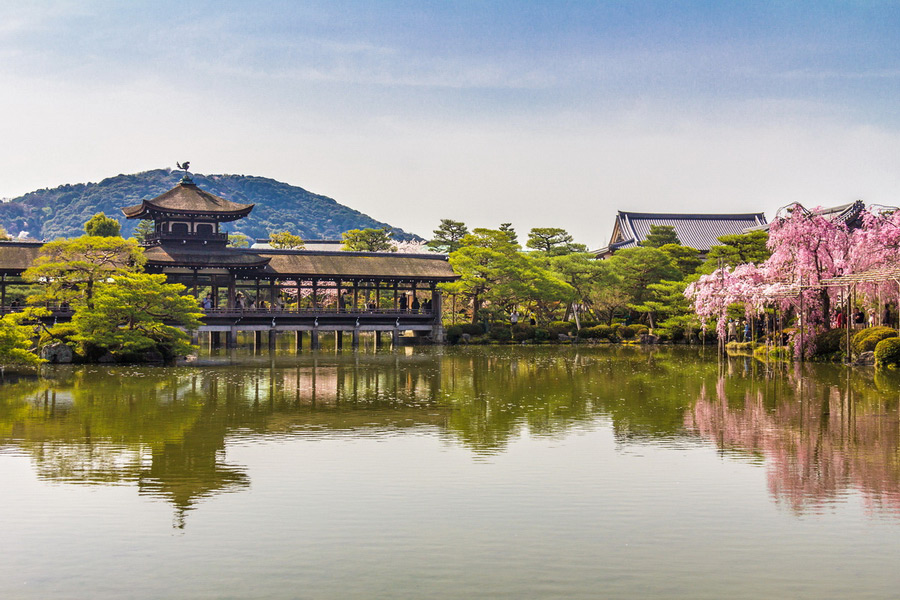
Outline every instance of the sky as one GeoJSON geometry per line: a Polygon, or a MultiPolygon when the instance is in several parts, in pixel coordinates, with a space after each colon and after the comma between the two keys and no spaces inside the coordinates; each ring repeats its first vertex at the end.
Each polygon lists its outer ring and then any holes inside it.
{"type": "Polygon", "coordinates": [[[523,240],[532,227],[562,227],[593,249],[607,244],[617,210],[652,212],[764,212],[770,220],[779,207],[797,201],[807,206],[830,206],[861,199],[871,204],[900,205],[900,2],[704,1],[324,1],[33,1],[0,0],[0,198],[12,198],[32,190],[192,162],[192,172],[259,175],[301,187],[428,238],[444,217],[465,222],[470,228],[512,223],[523,240]]]}

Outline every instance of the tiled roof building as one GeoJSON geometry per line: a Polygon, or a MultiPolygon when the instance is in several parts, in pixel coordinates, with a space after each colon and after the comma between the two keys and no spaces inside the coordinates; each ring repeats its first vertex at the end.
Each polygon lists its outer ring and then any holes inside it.
{"type": "Polygon", "coordinates": [[[749,228],[766,225],[764,213],[717,214],[645,213],[618,211],[610,242],[607,246],[596,251],[597,257],[604,258],[612,255],[616,250],[638,246],[646,239],[652,225],[673,227],[681,244],[695,248],[704,254],[713,246],[718,244],[717,238],[723,235],[740,234],[749,228]]]}

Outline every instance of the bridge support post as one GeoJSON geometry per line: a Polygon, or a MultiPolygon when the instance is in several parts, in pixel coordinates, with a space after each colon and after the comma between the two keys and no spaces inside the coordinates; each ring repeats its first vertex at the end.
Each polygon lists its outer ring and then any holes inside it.
{"type": "Polygon", "coordinates": [[[299,353],[302,349],[303,344],[302,331],[298,330],[295,333],[295,350],[299,353]]]}
{"type": "Polygon", "coordinates": [[[374,334],[374,346],[375,350],[377,350],[381,348],[382,343],[381,336],[381,332],[377,330],[373,332],[374,334]]]}
{"type": "Polygon", "coordinates": [[[254,353],[258,355],[261,351],[262,341],[262,331],[254,331],[254,353]]]}
{"type": "Polygon", "coordinates": [[[200,336],[198,330],[191,330],[190,332],[190,336],[191,340],[190,342],[192,345],[199,346],[200,342],[199,340],[200,336]]]}
{"type": "Polygon", "coordinates": [[[232,327],[226,334],[225,344],[227,348],[235,348],[237,344],[237,331],[235,327],[232,327]]]}
{"type": "Polygon", "coordinates": [[[318,331],[319,330],[315,329],[310,332],[310,346],[311,350],[320,350],[319,335],[318,331]]]}
{"type": "Polygon", "coordinates": [[[395,349],[399,347],[400,337],[400,330],[395,327],[392,331],[392,348],[395,349]]]}
{"type": "Polygon", "coordinates": [[[268,333],[268,349],[270,353],[274,353],[276,346],[276,329],[270,329],[268,333]]]}
{"type": "Polygon", "coordinates": [[[352,332],[352,347],[353,351],[358,350],[360,337],[358,328],[355,328],[352,332]]]}
{"type": "Polygon", "coordinates": [[[343,331],[339,330],[335,330],[336,350],[341,350],[343,347],[343,331]]]}

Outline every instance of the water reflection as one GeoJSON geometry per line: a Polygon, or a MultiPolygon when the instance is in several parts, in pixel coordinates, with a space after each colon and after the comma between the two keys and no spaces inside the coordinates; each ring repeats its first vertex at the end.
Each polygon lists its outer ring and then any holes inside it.
{"type": "Polygon", "coordinates": [[[580,429],[610,428],[620,449],[642,444],[660,447],[700,447],[712,441],[726,456],[765,463],[772,497],[799,512],[818,509],[858,490],[874,511],[900,511],[897,377],[825,366],[773,367],[744,358],[720,364],[700,348],[522,348],[425,349],[408,355],[391,353],[317,354],[231,361],[194,368],[47,367],[38,378],[10,379],[0,385],[0,447],[29,454],[40,479],[81,484],[135,485],[141,494],[166,500],[175,508],[175,526],[183,526],[185,515],[206,497],[248,489],[251,480],[244,466],[229,461],[225,450],[230,442],[260,443],[283,436],[315,440],[340,436],[393,436],[422,431],[485,457],[499,454],[526,432],[531,438],[561,437],[580,429]]]}
{"type": "Polygon", "coordinates": [[[857,491],[872,512],[900,512],[900,426],[898,422],[898,393],[900,381],[895,373],[876,374],[871,370],[852,370],[812,364],[777,370],[754,377],[720,375],[712,385],[704,385],[692,409],[685,414],[685,427],[716,444],[720,449],[762,459],[766,465],[769,490],[775,501],[784,503],[797,513],[818,512],[857,491]]]}

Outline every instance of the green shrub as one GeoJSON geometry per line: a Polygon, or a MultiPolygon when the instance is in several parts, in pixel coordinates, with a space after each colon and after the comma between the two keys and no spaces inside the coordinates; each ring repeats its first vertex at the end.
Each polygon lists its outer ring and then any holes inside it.
{"type": "Polygon", "coordinates": [[[874,350],[876,345],[882,340],[893,337],[897,337],[897,330],[889,327],[879,326],[861,330],[853,337],[851,345],[854,354],[858,354],[874,350]]]}
{"type": "Polygon", "coordinates": [[[633,330],[636,336],[644,335],[649,333],[649,327],[643,324],[632,324],[627,327],[633,330]]]}
{"type": "Polygon", "coordinates": [[[881,340],[875,345],[875,359],[877,368],[895,368],[900,365],[900,338],[896,337],[892,337],[881,340]]]}
{"type": "Polygon", "coordinates": [[[597,325],[590,327],[584,327],[578,331],[578,337],[581,339],[610,339],[613,335],[613,328],[606,325],[597,325]]]}
{"type": "Polygon", "coordinates": [[[493,340],[500,341],[509,341],[512,337],[512,333],[511,329],[505,326],[493,326],[488,333],[489,338],[493,340]]]}
{"type": "Polygon", "coordinates": [[[541,342],[546,341],[550,339],[550,333],[546,329],[540,328],[535,328],[534,333],[534,340],[537,342],[541,342]]]}
{"type": "Polygon", "coordinates": [[[753,352],[753,356],[758,359],[763,361],[776,360],[790,360],[792,357],[792,351],[790,346],[770,346],[760,345],[753,352]]]}
{"type": "Polygon", "coordinates": [[[513,326],[511,331],[513,340],[520,342],[531,340],[535,338],[535,327],[529,324],[520,323],[513,326]]]}
{"type": "Polygon", "coordinates": [[[477,323],[473,324],[471,323],[468,323],[460,325],[462,333],[471,335],[472,336],[479,336],[484,335],[484,329],[481,323],[477,323]]]}
{"type": "Polygon", "coordinates": [[[616,328],[616,336],[620,339],[624,340],[628,340],[634,338],[636,334],[634,328],[633,330],[630,326],[620,325],[616,328]]]}
{"type": "Polygon", "coordinates": [[[820,333],[815,340],[815,356],[822,356],[837,353],[843,350],[844,343],[846,336],[846,330],[842,328],[840,329],[834,329],[820,333]]]}
{"type": "Polygon", "coordinates": [[[574,322],[568,321],[554,321],[549,323],[547,330],[549,334],[555,337],[561,334],[566,335],[576,330],[576,326],[574,322]]]}
{"type": "Polygon", "coordinates": [[[447,328],[445,332],[445,335],[448,343],[452,344],[456,344],[462,336],[463,331],[462,326],[458,325],[454,325],[447,328]]]}

